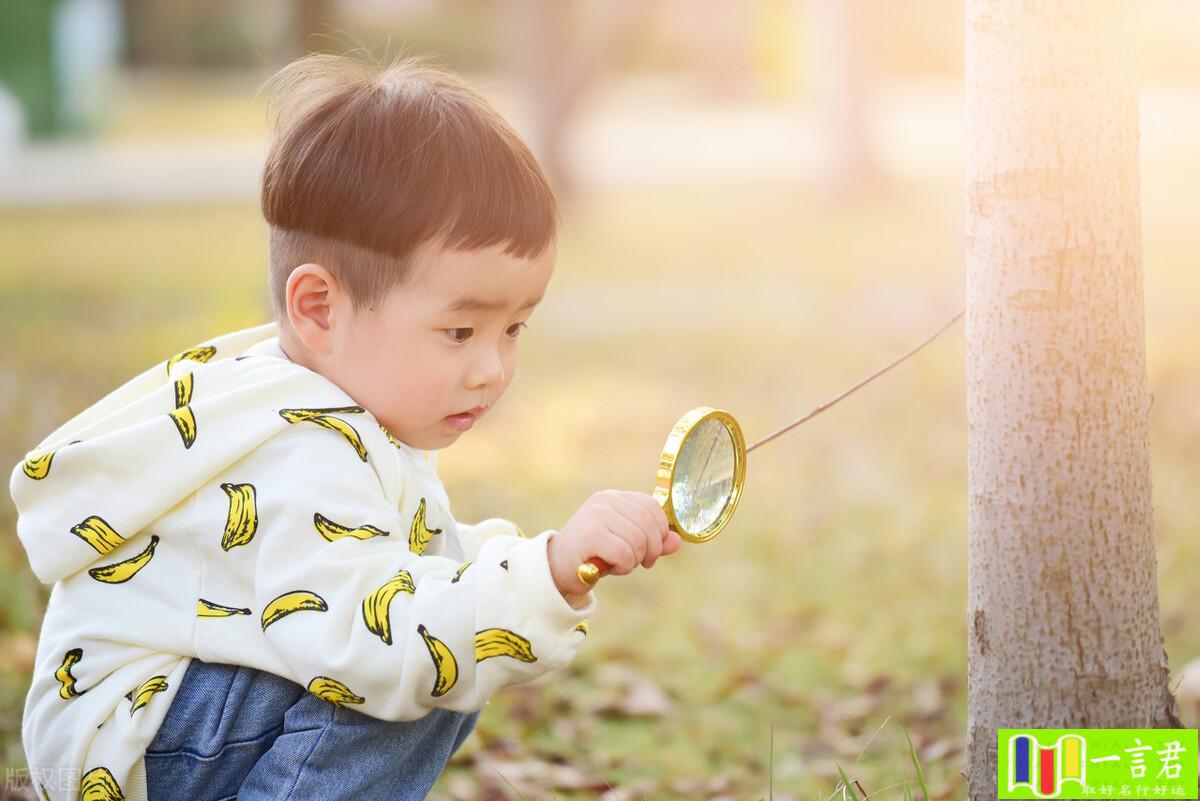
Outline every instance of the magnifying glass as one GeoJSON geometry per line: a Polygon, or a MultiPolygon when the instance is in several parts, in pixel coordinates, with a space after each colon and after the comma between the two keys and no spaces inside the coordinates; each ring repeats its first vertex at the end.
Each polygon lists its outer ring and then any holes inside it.
{"type": "MultiPolygon", "coordinates": [[[[671,430],[659,458],[653,495],[666,513],[670,529],[685,540],[698,543],[710,540],[723,530],[736,509],[744,482],[747,450],[740,425],[729,412],[708,407],[697,407],[684,414],[671,430]]],[[[595,557],[578,566],[578,576],[585,584],[592,585],[612,568],[602,559],[595,557]]]]}
{"type": "MultiPolygon", "coordinates": [[[[917,353],[964,315],[965,309],[958,312],[940,328],[916,346],[832,399],[747,447],[739,423],[727,412],[707,407],[698,407],[684,414],[671,430],[659,460],[653,496],[664,509],[671,529],[689,542],[705,542],[713,538],[725,527],[737,506],[744,481],[747,454],[815,417],[917,353]]],[[[591,585],[612,568],[603,560],[595,556],[578,567],[578,576],[586,585],[591,585]]]]}

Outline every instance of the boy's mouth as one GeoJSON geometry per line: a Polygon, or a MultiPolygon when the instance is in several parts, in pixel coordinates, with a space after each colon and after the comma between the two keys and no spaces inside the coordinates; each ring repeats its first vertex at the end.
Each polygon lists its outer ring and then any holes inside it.
{"type": "Polygon", "coordinates": [[[478,417],[486,410],[487,406],[480,406],[465,412],[447,416],[445,420],[453,429],[460,431],[465,431],[471,428],[478,417]]]}

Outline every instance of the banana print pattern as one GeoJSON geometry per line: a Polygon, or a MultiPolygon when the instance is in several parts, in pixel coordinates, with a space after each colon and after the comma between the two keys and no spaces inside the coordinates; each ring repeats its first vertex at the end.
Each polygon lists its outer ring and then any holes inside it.
{"type": "Polygon", "coordinates": [[[281,594],[266,605],[261,616],[261,625],[264,632],[271,625],[281,619],[295,612],[304,611],[315,611],[324,612],[328,610],[328,605],[322,597],[310,591],[304,590],[297,590],[281,594]]]}
{"type": "Polygon", "coordinates": [[[582,621],[574,627],[573,631],[580,632],[586,636],[589,629],[587,621],[582,621]]]}
{"type": "Polygon", "coordinates": [[[400,569],[395,576],[364,598],[362,605],[362,616],[367,629],[379,637],[387,645],[392,645],[392,633],[390,621],[390,607],[392,599],[399,593],[415,593],[416,587],[410,573],[406,570],[400,569]]]}
{"type": "Polygon", "coordinates": [[[60,683],[59,696],[65,701],[83,694],[87,690],[78,690],[76,686],[76,679],[71,673],[71,668],[81,660],[83,653],[82,648],[72,648],[66,652],[60,665],[54,673],[55,679],[60,683]]]}
{"type": "Polygon", "coordinates": [[[288,423],[311,422],[322,427],[339,433],[353,446],[361,461],[368,462],[368,453],[358,431],[351,425],[333,414],[358,414],[365,413],[364,408],[357,406],[321,408],[309,409],[283,409],[278,412],[288,423]]]}
{"type": "MultiPolygon", "coordinates": [[[[53,459],[58,450],[35,452],[28,455],[22,466],[23,471],[26,476],[34,480],[44,480],[49,473],[53,459]]],[[[78,444],[82,440],[73,440],[66,445],[78,444]]]]}
{"type": "Polygon", "coordinates": [[[243,607],[242,608],[222,605],[200,598],[197,604],[197,617],[229,617],[237,615],[251,615],[253,610],[243,607]]]}
{"type": "Polygon", "coordinates": [[[228,496],[229,506],[221,544],[222,549],[227,552],[235,547],[246,545],[253,539],[258,527],[258,516],[256,502],[256,487],[249,483],[236,484],[223,483],[219,486],[228,496]]]}
{"type": "Polygon", "coordinates": [[[189,449],[194,444],[197,433],[197,428],[195,416],[189,404],[192,398],[194,383],[194,374],[190,373],[174,382],[175,401],[176,409],[169,414],[181,436],[185,449],[189,449]]]}
{"type": "MultiPolygon", "coordinates": [[[[365,698],[354,690],[380,693],[362,673],[362,663],[371,664],[382,646],[392,647],[397,639],[416,648],[411,665],[417,668],[417,689],[399,703],[408,704],[422,696],[429,701],[445,697],[454,706],[454,699],[474,691],[474,673],[460,677],[460,668],[470,670],[472,646],[476,665],[501,656],[508,659],[491,662],[484,672],[488,680],[503,678],[501,671],[520,671],[525,664],[541,668],[558,649],[547,644],[537,620],[493,618],[486,623],[517,628],[485,628],[475,632],[470,607],[477,597],[473,590],[465,590],[476,580],[496,583],[495,587],[486,587],[479,595],[490,598],[493,590],[500,591],[502,576],[493,567],[506,556],[519,552],[505,550],[513,544],[503,541],[481,556],[469,554],[453,561],[443,561],[432,591],[449,583],[464,583],[465,617],[451,610],[431,607],[428,614],[413,615],[418,571],[398,570],[399,564],[382,564],[365,575],[356,568],[349,591],[332,588],[338,573],[326,572],[331,566],[318,564],[310,579],[296,576],[274,586],[281,593],[268,602],[241,584],[228,584],[225,589],[206,589],[224,601],[250,601],[252,605],[229,605],[198,597],[192,592],[177,593],[172,606],[195,604],[196,626],[207,626],[206,638],[226,638],[232,629],[241,627],[247,635],[236,643],[249,649],[251,639],[257,640],[259,634],[253,631],[253,619],[258,616],[262,633],[295,612],[335,612],[323,617],[299,615],[293,623],[275,632],[287,639],[270,643],[259,641],[264,652],[275,645],[282,656],[287,649],[299,649],[298,662],[307,662],[307,655],[320,646],[324,637],[337,635],[329,629],[339,611],[347,614],[341,644],[333,644],[333,651],[349,658],[339,662],[344,668],[314,666],[292,678],[303,683],[303,675],[311,676],[306,690],[332,704],[371,711],[373,702],[382,701],[383,697],[365,698]],[[434,671],[431,675],[418,646],[411,638],[415,628],[427,650],[434,671]],[[353,618],[353,606],[360,601],[363,624],[371,636],[364,637],[353,618]],[[203,624],[200,620],[227,620],[236,622],[203,624]],[[464,686],[456,697],[452,695],[461,680],[464,686]],[[467,576],[476,561],[480,561],[482,566],[467,576]],[[282,587],[297,588],[283,593],[282,587]],[[463,620],[461,624],[442,621],[463,620]],[[411,596],[396,601],[399,595],[411,596]]],[[[438,550],[443,545],[457,557],[454,547],[454,521],[442,499],[444,494],[432,471],[426,470],[411,477],[415,480],[405,488],[401,515],[410,515],[410,530],[405,533],[395,497],[390,494],[384,507],[362,494],[364,486],[332,481],[314,489],[300,503],[313,504],[290,512],[291,519],[277,520],[267,506],[275,493],[292,498],[305,494],[287,485],[285,475],[276,486],[271,477],[273,466],[266,460],[264,473],[253,472],[255,462],[217,478],[216,464],[206,452],[212,446],[214,455],[226,455],[216,450],[216,435],[223,427],[215,403],[210,412],[208,399],[218,400],[218,380],[222,380],[221,363],[187,372],[217,358],[217,348],[208,345],[181,351],[166,362],[166,378],[154,368],[153,395],[150,401],[151,432],[157,440],[159,450],[150,452],[156,458],[164,445],[168,460],[173,451],[179,460],[171,471],[172,484],[194,476],[185,473],[187,464],[198,465],[197,482],[191,489],[203,492],[189,509],[203,510],[205,538],[210,537],[204,559],[214,565],[239,567],[239,560],[255,560],[255,552],[268,545],[275,532],[270,527],[279,524],[284,537],[312,538],[307,521],[326,543],[348,540],[334,551],[326,551],[320,540],[308,539],[308,547],[295,549],[336,558],[339,551],[354,556],[353,549],[369,550],[396,548],[401,562],[438,550]],[[206,420],[206,440],[189,459],[179,455],[173,436],[160,419],[165,407],[186,451],[198,443],[197,414],[206,420]],[[339,515],[335,520],[315,511],[319,507],[339,515]],[[196,397],[197,382],[201,404],[198,413],[192,405],[196,397]],[[268,519],[265,523],[259,518],[259,500],[268,519]],[[322,506],[320,498],[334,498],[333,505],[322,506]],[[219,486],[224,495],[218,497],[211,485],[219,486]],[[361,546],[355,542],[387,538],[361,546]],[[216,554],[218,529],[222,554],[216,554]],[[419,502],[415,510],[410,502],[414,496],[419,502]],[[388,523],[387,530],[371,523],[388,523]]],[[[138,486],[127,495],[116,493],[85,496],[101,498],[96,505],[77,503],[46,534],[56,548],[68,543],[62,551],[75,551],[71,558],[90,563],[72,565],[70,574],[77,581],[92,581],[106,585],[128,585],[125,597],[120,590],[99,589],[84,582],[94,592],[138,603],[132,596],[156,582],[176,566],[171,563],[180,545],[164,534],[168,529],[152,527],[142,521],[141,511],[149,511],[149,503],[159,500],[138,486]],[[89,546],[87,550],[71,545],[67,531],[89,546]],[[142,543],[142,549],[132,544],[118,556],[114,551],[132,541],[142,543]],[[121,500],[133,507],[132,512],[122,509],[121,500]],[[113,518],[111,524],[102,514],[113,518]],[[146,575],[135,580],[145,570],[146,575]]],[[[125,780],[124,763],[98,755],[115,753],[110,747],[120,742],[132,721],[145,723],[161,714],[178,682],[174,673],[146,676],[165,667],[159,665],[125,674],[112,694],[115,701],[128,700],[115,728],[104,724],[98,736],[106,749],[83,765],[86,775],[76,774],[79,790],[69,797],[105,801],[122,801],[125,797],[120,782],[125,780]],[[153,705],[147,716],[136,713],[153,705]],[[114,770],[97,764],[112,765],[114,770]]],[[[346,447],[331,436],[315,434],[307,425],[318,426],[337,433],[352,449],[362,463],[369,462],[368,447],[384,455],[388,444],[406,450],[401,456],[408,457],[407,446],[379,424],[383,437],[363,425],[363,419],[371,426],[377,422],[365,409],[346,397],[338,407],[339,400],[329,399],[325,406],[285,408],[299,403],[311,403],[308,397],[320,398],[318,393],[307,394],[304,399],[296,395],[282,400],[272,397],[269,405],[243,410],[248,415],[266,413],[264,428],[288,431],[293,424],[307,424],[293,434],[315,435],[333,451],[334,460],[356,471],[346,447]],[[285,422],[284,426],[269,423],[277,413],[285,422]]],[[[112,664],[108,653],[101,654],[100,646],[64,632],[70,638],[52,646],[37,664],[47,705],[68,714],[91,716],[89,701],[96,701],[105,691],[90,694],[88,701],[76,705],[68,702],[101,685],[100,668],[112,664]],[[61,654],[60,664],[53,664],[53,653],[61,654]],[[89,661],[83,665],[85,650],[89,661]]],[[[46,442],[40,449],[25,454],[17,484],[33,494],[55,489],[56,481],[71,486],[76,468],[103,467],[104,443],[112,440],[97,440],[76,452],[58,453],[73,443],[46,442]],[[29,484],[24,481],[49,481],[45,484],[29,484]]],[[[286,546],[272,556],[279,558],[280,577],[301,563],[292,566],[286,546]]],[[[129,454],[116,454],[107,462],[119,470],[122,459],[134,458],[137,452],[130,450],[129,454]]],[[[544,636],[563,638],[569,631],[566,624],[544,636]]],[[[235,577],[240,581],[254,575],[253,570],[244,570],[235,577]]],[[[406,458],[398,460],[402,471],[411,466],[406,458]]],[[[366,489],[374,495],[377,487],[368,480],[366,489]]],[[[300,473],[303,481],[316,471],[300,473]]],[[[253,445],[258,441],[246,436],[246,444],[253,445]]],[[[409,480],[409,476],[391,475],[398,480],[409,480]]],[[[388,697],[386,704],[395,705],[397,700],[388,697]]],[[[586,623],[575,629],[586,633],[586,623]]],[[[180,610],[187,619],[189,609],[180,610]]],[[[94,721],[82,727],[92,729],[94,721]]],[[[535,669],[526,668],[525,677],[535,669]]],[[[187,587],[186,579],[177,586],[187,587]]],[[[510,525],[504,533],[513,533],[510,525]]],[[[518,529],[517,536],[527,536],[518,529]]],[[[229,460],[222,465],[237,464],[229,460]]]]}
{"type": "Polygon", "coordinates": [[[81,801],[124,801],[125,796],[111,772],[106,767],[98,767],[90,770],[82,776],[80,788],[81,801]]]}
{"type": "Polygon", "coordinates": [[[123,583],[129,580],[147,565],[153,557],[159,540],[158,535],[152,535],[150,542],[145,549],[133,557],[108,565],[95,567],[88,570],[88,574],[94,579],[103,583],[116,584],[123,583]]]}
{"type": "Polygon", "coordinates": [[[167,360],[166,366],[168,376],[173,367],[179,362],[185,360],[190,360],[202,363],[210,361],[216,354],[216,348],[212,346],[199,346],[186,349],[176,354],[167,360]]]}
{"type": "Polygon", "coordinates": [[[402,444],[387,428],[380,424],[379,427],[387,440],[395,447],[400,448],[402,444]]]}
{"type": "Polygon", "coordinates": [[[311,680],[307,687],[308,691],[319,697],[336,705],[353,704],[361,704],[365,702],[364,698],[353,693],[344,683],[328,677],[318,676],[311,680]]]}
{"type": "Polygon", "coordinates": [[[165,676],[157,675],[145,681],[126,696],[131,702],[130,716],[147,704],[155,693],[167,690],[169,686],[165,676]]]}
{"type": "Polygon", "coordinates": [[[23,463],[23,471],[25,475],[34,480],[42,480],[48,475],[55,452],[52,450],[46,452],[31,454],[23,463]]]}
{"type": "Polygon", "coordinates": [[[71,528],[71,532],[85,541],[100,554],[107,554],[124,542],[125,538],[117,532],[102,518],[98,516],[90,516],[71,528]]]}
{"type": "Polygon", "coordinates": [[[418,624],[418,631],[424,640],[434,664],[436,673],[435,684],[431,694],[434,698],[443,696],[451,690],[457,682],[458,674],[458,667],[456,658],[445,643],[429,634],[424,624],[418,624]]]}
{"type": "Polygon", "coordinates": [[[314,513],[314,525],[317,531],[325,540],[332,542],[343,537],[351,537],[362,540],[377,536],[389,536],[389,532],[370,525],[365,524],[356,528],[351,528],[337,523],[318,513],[314,513]]]}
{"type": "Polygon", "coordinates": [[[426,523],[426,499],[422,497],[412,523],[409,538],[409,547],[411,552],[420,555],[425,551],[429,544],[433,535],[440,534],[442,529],[428,529],[426,523]]]}
{"type": "Polygon", "coordinates": [[[536,662],[537,658],[533,653],[529,640],[509,630],[501,628],[491,628],[476,632],[475,640],[475,657],[477,663],[493,657],[504,656],[510,657],[526,663],[536,662]]]}

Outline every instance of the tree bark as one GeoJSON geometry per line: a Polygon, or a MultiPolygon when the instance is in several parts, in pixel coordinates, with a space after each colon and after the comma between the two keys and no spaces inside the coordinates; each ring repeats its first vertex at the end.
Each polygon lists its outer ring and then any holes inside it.
{"type": "Polygon", "coordinates": [[[1134,3],[1123,0],[968,0],[966,20],[967,177],[967,377],[969,524],[968,629],[968,777],[971,799],[995,799],[998,727],[1159,727],[1177,724],[1159,618],[1150,465],[1141,254],[1137,92],[1132,40],[1134,3]]]}

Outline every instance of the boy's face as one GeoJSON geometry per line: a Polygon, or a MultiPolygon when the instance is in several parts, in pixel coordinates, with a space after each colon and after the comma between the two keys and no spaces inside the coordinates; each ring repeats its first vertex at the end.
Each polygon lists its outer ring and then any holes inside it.
{"type": "Polygon", "coordinates": [[[322,355],[321,371],[371,413],[398,439],[419,450],[437,450],[453,443],[504,394],[515,373],[521,331],[544,293],[553,272],[555,254],[552,246],[533,259],[503,255],[501,246],[473,251],[450,251],[428,242],[416,250],[408,277],[373,310],[352,311],[347,295],[333,299],[328,333],[331,352],[322,355]]]}

